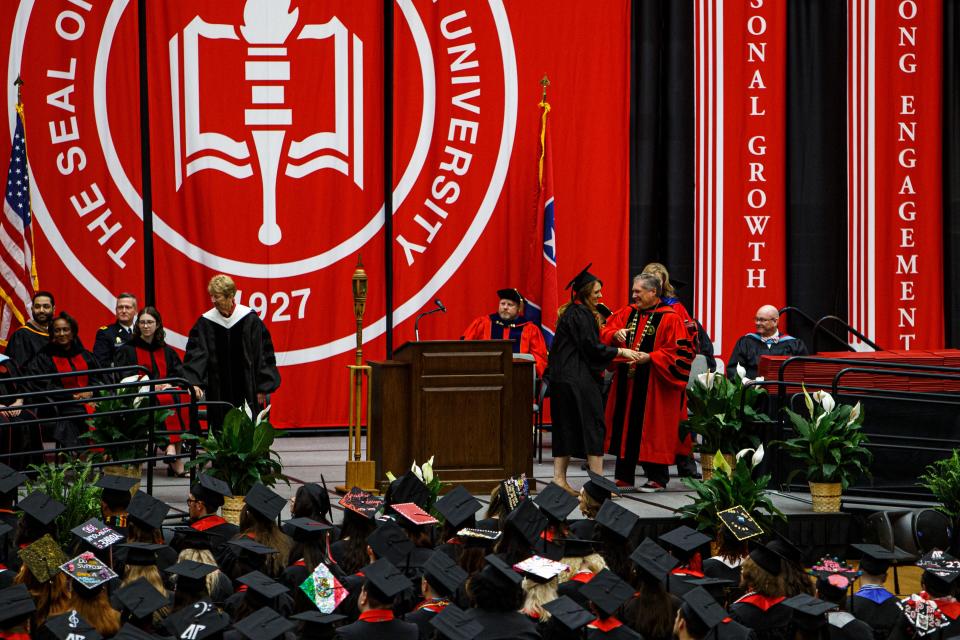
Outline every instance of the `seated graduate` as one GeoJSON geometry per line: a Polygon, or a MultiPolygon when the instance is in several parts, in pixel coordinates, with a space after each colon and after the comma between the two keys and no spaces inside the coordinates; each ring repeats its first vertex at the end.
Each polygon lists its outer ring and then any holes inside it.
{"type": "Polygon", "coordinates": [[[358,603],[360,614],[357,622],[338,628],[336,638],[343,640],[416,640],[420,637],[418,627],[412,623],[396,619],[392,608],[395,597],[408,590],[413,589],[413,585],[407,577],[387,559],[382,558],[364,568],[364,583],[359,594],[358,603]]]}
{"type": "Polygon", "coordinates": [[[736,621],[754,631],[759,640],[790,640],[792,636],[792,610],[782,604],[784,598],[782,580],[784,559],[768,545],[757,545],[741,565],[741,585],[748,592],[729,607],[730,616],[736,621]]]}
{"type": "Polygon", "coordinates": [[[476,513],[483,504],[461,485],[458,485],[435,502],[434,508],[444,519],[440,537],[441,542],[436,547],[437,551],[446,554],[458,563],[465,548],[464,541],[457,537],[457,532],[464,528],[477,528],[476,513]]]}
{"type": "Polygon", "coordinates": [[[684,594],[681,605],[677,611],[674,627],[674,634],[677,640],[720,640],[746,640],[755,638],[750,629],[734,621],[723,607],[701,586],[684,594]]]}
{"type": "Polygon", "coordinates": [[[231,621],[229,615],[220,611],[210,600],[201,599],[177,610],[164,620],[164,629],[177,638],[187,638],[196,633],[198,640],[202,637],[217,640],[230,625],[231,621]]]}
{"type": "Polygon", "coordinates": [[[70,593],[68,586],[69,579],[66,574],[60,571],[59,567],[70,560],[53,538],[48,533],[19,551],[23,564],[15,579],[16,583],[26,585],[36,605],[36,610],[33,616],[33,628],[42,625],[48,618],[61,614],[69,609],[70,593]]]}
{"type": "Polygon", "coordinates": [[[425,565],[420,587],[423,599],[413,610],[404,616],[405,621],[416,624],[419,630],[421,640],[426,640],[430,638],[433,630],[430,621],[450,605],[456,593],[468,578],[467,572],[457,565],[455,561],[445,554],[438,551],[433,553],[425,565]]]}
{"type": "Polygon", "coordinates": [[[513,567],[523,575],[522,587],[524,594],[524,601],[521,612],[532,620],[542,633],[545,624],[551,616],[550,612],[543,607],[546,603],[555,600],[558,596],[559,575],[568,568],[566,564],[541,556],[533,556],[513,567]]]}
{"type": "Polygon", "coordinates": [[[547,518],[548,523],[535,546],[535,552],[539,555],[558,561],[563,555],[563,547],[556,540],[569,537],[569,527],[567,523],[567,517],[579,504],[577,497],[571,495],[558,484],[551,482],[536,495],[533,502],[547,518]]]}
{"type": "Polygon", "coordinates": [[[231,630],[227,631],[223,634],[223,640],[298,640],[299,636],[296,636],[293,632],[297,625],[270,607],[264,606],[250,615],[234,623],[231,630]]]}
{"type": "Polygon", "coordinates": [[[912,555],[897,547],[892,550],[873,544],[854,544],[850,546],[863,554],[859,565],[860,575],[860,586],[850,599],[848,610],[855,616],[869,625],[873,630],[875,640],[885,640],[889,635],[901,616],[901,610],[898,604],[898,598],[885,587],[891,563],[900,563],[911,559],[912,555]]]}
{"type": "Polygon", "coordinates": [[[924,569],[920,579],[921,592],[909,596],[898,603],[901,611],[901,615],[889,636],[890,640],[903,640],[909,638],[927,638],[931,639],[955,637],[960,626],[960,604],[954,596],[960,571],[956,571],[956,559],[948,553],[938,550],[934,550],[922,556],[916,564],[924,569]]]}
{"type": "Polygon", "coordinates": [[[737,365],[744,367],[746,378],[755,379],[758,374],[759,359],[763,355],[805,355],[809,352],[803,341],[787,334],[781,334],[778,330],[779,311],[774,305],[763,305],[757,310],[754,321],[757,331],[753,333],[748,333],[737,340],[729,357],[726,370],[727,377],[732,379],[736,372],[737,365]]]}
{"type": "Polygon", "coordinates": [[[541,539],[541,535],[549,523],[547,518],[531,500],[524,500],[504,518],[502,525],[502,534],[495,547],[495,552],[506,562],[512,565],[533,555],[541,539]]]}
{"type": "Polygon", "coordinates": [[[141,577],[127,583],[116,591],[111,597],[111,603],[120,613],[121,625],[128,626],[128,630],[131,634],[130,626],[144,633],[158,633],[162,628],[162,624],[169,612],[170,599],[165,588],[161,583],[160,590],[145,577],[141,577]]]}
{"type": "Polygon", "coordinates": [[[525,300],[518,290],[514,288],[498,290],[499,304],[497,312],[476,318],[466,329],[461,339],[470,340],[492,340],[507,339],[513,341],[513,353],[529,353],[534,357],[537,376],[542,376],[547,365],[547,348],[540,328],[524,316],[525,300]]]}
{"type": "Polygon", "coordinates": [[[857,574],[850,566],[827,556],[810,569],[816,580],[816,597],[832,606],[825,613],[829,635],[832,640],[873,640],[873,631],[868,625],[844,610],[847,604],[847,594],[857,574]]]}
{"type": "Polygon", "coordinates": [[[690,581],[705,578],[702,569],[702,556],[700,550],[712,540],[706,535],[687,526],[681,526],[665,533],[657,538],[677,560],[678,564],[671,572],[669,588],[671,593],[681,596],[696,585],[690,581]]]}
{"type": "Polygon", "coordinates": [[[618,615],[622,607],[633,595],[633,587],[607,568],[598,574],[582,588],[581,593],[589,600],[590,610],[598,617],[587,625],[588,638],[607,638],[615,640],[641,639],[640,635],[625,625],[618,615]]]}
{"type": "Polygon", "coordinates": [[[292,519],[304,518],[330,526],[331,530],[328,534],[330,541],[334,542],[339,539],[339,528],[333,523],[332,508],[329,495],[323,485],[316,483],[306,483],[297,489],[290,511],[292,519]]]}
{"type": "Polygon", "coordinates": [[[195,604],[209,600],[210,596],[207,580],[207,576],[218,569],[215,565],[206,564],[188,560],[182,560],[164,570],[173,576],[174,584],[174,599],[172,609],[174,613],[186,609],[193,608],[195,604]]]}
{"type": "Polygon", "coordinates": [[[102,519],[105,524],[126,537],[128,514],[128,508],[132,498],[131,491],[135,485],[141,480],[137,478],[102,474],[94,485],[102,489],[100,501],[102,519]]]}
{"type": "Polygon", "coordinates": [[[588,469],[589,479],[580,490],[578,501],[579,510],[584,517],[589,520],[594,520],[603,503],[614,495],[621,496],[621,490],[614,482],[588,469]]]}
{"type": "Polygon", "coordinates": [[[292,614],[294,605],[292,596],[288,587],[274,580],[260,571],[252,571],[236,579],[238,586],[237,592],[225,601],[224,609],[235,623],[254,614],[265,606],[284,616],[292,614]]]}
{"type": "Polygon", "coordinates": [[[0,562],[16,574],[21,564],[20,560],[16,552],[15,539],[19,519],[13,509],[14,503],[18,496],[18,489],[27,479],[26,475],[0,462],[0,526],[5,525],[10,527],[9,531],[0,535],[0,562]]]}
{"type": "Polygon", "coordinates": [[[486,556],[487,566],[469,579],[467,592],[472,601],[472,607],[466,613],[466,619],[477,622],[484,629],[475,640],[505,640],[509,638],[517,640],[537,640],[540,636],[535,623],[519,611],[523,604],[522,576],[513,569],[511,565],[495,555],[486,556]]]}
{"type": "Polygon", "coordinates": [[[240,530],[236,537],[243,536],[250,538],[264,546],[273,548],[277,552],[268,557],[262,571],[276,580],[286,568],[292,541],[280,528],[276,521],[286,504],[287,500],[258,481],[244,498],[245,505],[240,514],[240,530]]]}
{"type": "Polygon", "coordinates": [[[632,579],[633,571],[633,564],[630,558],[631,550],[637,546],[636,534],[639,517],[611,500],[606,500],[603,504],[596,518],[596,538],[601,544],[600,549],[607,566],[623,580],[628,581],[632,579]]]}
{"type": "MultiPolygon", "coordinates": [[[[224,496],[232,496],[232,492],[226,482],[205,473],[199,475],[197,480],[191,488],[187,502],[191,528],[208,533],[211,539],[211,547],[215,554],[221,550],[224,544],[238,533],[239,529],[236,525],[230,524],[216,512],[224,505],[224,496]]],[[[175,538],[172,546],[179,551],[183,548],[175,538]]]]}
{"type": "MultiPolygon", "coordinates": [[[[578,594],[583,585],[587,583],[598,573],[608,567],[598,550],[601,545],[593,540],[593,527],[588,530],[581,526],[576,533],[571,534],[579,537],[567,538],[561,541],[564,549],[564,554],[560,561],[569,568],[559,575],[558,595],[569,597],[582,606],[586,606],[586,599],[578,594]]],[[[591,521],[585,520],[577,523],[596,524],[591,521]]]]}
{"type": "Polygon", "coordinates": [[[30,640],[30,626],[32,615],[36,610],[36,606],[32,597],[26,586],[22,584],[18,584],[0,590],[0,637],[9,640],[30,640]]]}
{"type": "Polygon", "coordinates": [[[345,575],[341,568],[331,559],[329,537],[333,530],[332,526],[306,518],[295,518],[284,523],[283,529],[293,540],[293,546],[289,554],[288,565],[278,581],[290,588],[294,601],[294,608],[299,612],[315,609],[315,605],[300,587],[316,570],[318,566],[323,565],[331,576],[342,581],[345,575]]]}
{"type": "Polygon", "coordinates": [[[622,616],[623,622],[639,633],[647,640],[672,640],[677,610],[680,605],[680,599],[668,591],[667,586],[672,570],[677,566],[678,561],[652,539],[646,537],[630,556],[636,568],[633,584],[635,592],[624,606],[622,616]]]}

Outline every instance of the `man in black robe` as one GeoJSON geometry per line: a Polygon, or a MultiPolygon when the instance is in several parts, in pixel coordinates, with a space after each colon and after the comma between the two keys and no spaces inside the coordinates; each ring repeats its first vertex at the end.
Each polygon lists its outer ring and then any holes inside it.
{"type": "MultiPolygon", "coordinates": [[[[184,361],[184,372],[198,396],[204,396],[206,400],[227,402],[239,408],[246,402],[252,409],[264,407],[267,394],[274,392],[281,384],[270,333],[257,314],[248,307],[235,303],[236,285],[228,275],[216,275],[210,281],[208,288],[214,307],[201,316],[190,331],[184,361]]],[[[209,407],[208,422],[217,428],[221,425],[225,410],[221,407],[209,407]]]]}
{"type": "Polygon", "coordinates": [[[757,378],[759,358],[763,355],[806,355],[808,351],[803,341],[778,331],[779,310],[771,305],[764,305],[757,310],[755,318],[757,333],[748,333],[738,339],[728,360],[726,374],[732,380],[738,364],[743,367],[747,378],[752,379],[757,378]]]}
{"type": "Polygon", "coordinates": [[[38,352],[49,343],[49,327],[55,312],[55,301],[52,293],[45,291],[38,291],[33,295],[31,307],[31,318],[11,335],[6,346],[5,354],[15,363],[18,371],[22,372],[24,366],[38,352]]]}
{"type": "Polygon", "coordinates": [[[117,296],[115,311],[115,322],[101,327],[97,331],[92,352],[96,360],[104,367],[112,366],[115,361],[117,350],[132,338],[134,326],[137,315],[138,306],[136,297],[130,293],[121,293],[117,296]]]}

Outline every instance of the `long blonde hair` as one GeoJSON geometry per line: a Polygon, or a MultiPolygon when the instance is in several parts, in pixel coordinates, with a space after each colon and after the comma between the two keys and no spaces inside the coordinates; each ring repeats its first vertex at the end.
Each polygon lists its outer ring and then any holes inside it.
{"type": "Polygon", "coordinates": [[[522,612],[526,614],[537,618],[541,621],[547,621],[550,617],[550,613],[545,609],[543,605],[558,598],[558,577],[554,578],[544,583],[537,582],[528,578],[524,578],[522,585],[525,596],[522,612]]]}
{"type": "Polygon", "coordinates": [[[602,284],[601,280],[594,280],[583,286],[573,294],[572,300],[564,304],[558,309],[558,318],[562,317],[570,307],[578,302],[592,312],[599,328],[602,324],[603,320],[595,305],[591,303],[589,298],[595,284],[602,284]]]}
{"type": "Polygon", "coordinates": [[[662,287],[662,296],[675,296],[676,292],[669,279],[669,273],[666,267],[662,263],[652,262],[645,265],[640,273],[650,273],[660,279],[662,287]]]}
{"type": "Polygon", "coordinates": [[[275,579],[279,577],[287,567],[288,558],[293,545],[291,539],[277,526],[276,522],[267,519],[245,505],[240,516],[240,532],[235,537],[252,536],[255,541],[263,545],[276,549],[277,553],[268,555],[262,570],[265,574],[275,579]]]}
{"type": "Polygon", "coordinates": [[[565,557],[561,558],[560,562],[570,567],[559,575],[559,582],[562,583],[572,579],[573,576],[581,572],[590,572],[596,574],[608,567],[602,555],[598,553],[594,553],[581,557],[565,557]]]}
{"type": "Polygon", "coordinates": [[[44,623],[47,619],[65,612],[70,608],[70,595],[67,575],[60,571],[47,582],[39,582],[24,563],[14,579],[14,584],[24,584],[28,589],[34,601],[36,608],[34,618],[38,627],[44,623]]]}
{"type": "Polygon", "coordinates": [[[112,608],[109,601],[106,586],[102,585],[95,589],[95,593],[91,593],[84,587],[72,584],[72,595],[69,608],[73,609],[85,620],[96,629],[99,634],[105,637],[111,637],[119,632],[121,625],[119,612],[112,608]]]}
{"type": "MultiPolygon", "coordinates": [[[[217,562],[213,554],[210,550],[205,549],[185,548],[178,554],[178,561],[183,561],[187,560],[209,565],[218,566],[217,562]]],[[[213,594],[218,582],[224,579],[229,580],[218,568],[205,576],[205,582],[208,594],[213,594]]]]}
{"type": "MultiPolygon", "coordinates": [[[[165,586],[158,569],[155,565],[130,565],[126,565],[121,587],[126,586],[142,577],[160,593],[166,597],[170,595],[165,586]]],[[[163,607],[152,614],[154,622],[160,622],[169,614],[169,607],[163,607]]]]}

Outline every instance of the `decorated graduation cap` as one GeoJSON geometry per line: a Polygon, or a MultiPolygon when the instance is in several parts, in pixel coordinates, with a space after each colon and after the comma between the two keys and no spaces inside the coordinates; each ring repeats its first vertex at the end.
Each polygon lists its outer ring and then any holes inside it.
{"type": "Polygon", "coordinates": [[[103,550],[123,540],[124,536],[115,531],[96,518],[91,518],[82,524],[72,529],[71,533],[96,550],[103,550]]]}
{"type": "Polygon", "coordinates": [[[71,610],[65,613],[51,617],[39,628],[33,637],[37,640],[80,640],[102,640],[102,637],[93,626],[78,614],[76,610],[71,610]]]}
{"type": "Polygon", "coordinates": [[[414,473],[409,472],[392,481],[385,494],[385,503],[389,505],[401,503],[414,503],[424,509],[427,507],[430,496],[430,489],[414,473]]]}
{"type": "Polygon", "coordinates": [[[548,520],[531,500],[524,500],[512,511],[507,516],[504,523],[504,528],[511,528],[522,536],[530,545],[534,545],[539,539],[541,534],[548,525],[548,520]]]}
{"type": "Polygon", "coordinates": [[[463,528],[457,531],[457,538],[461,541],[468,547],[480,547],[489,548],[496,544],[502,535],[500,531],[491,529],[463,528]]]}
{"type": "Polygon", "coordinates": [[[732,508],[718,512],[718,517],[725,528],[739,541],[743,541],[752,539],[763,534],[763,529],[752,517],[743,506],[739,505],[732,508]]]}
{"type": "Polygon", "coordinates": [[[36,610],[34,601],[26,585],[22,584],[17,584],[10,587],[0,590],[0,623],[10,623],[20,618],[28,616],[36,610]]]}
{"type": "Polygon", "coordinates": [[[524,304],[525,300],[518,290],[515,288],[509,288],[497,290],[498,299],[503,300],[509,300],[519,305],[524,304]]]}
{"type": "Polygon", "coordinates": [[[397,520],[400,525],[406,528],[413,528],[432,525],[439,522],[436,518],[432,516],[415,503],[393,503],[390,508],[400,517],[397,520]]]}
{"type": "Polygon", "coordinates": [[[233,625],[233,627],[245,637],[251,640],[275,640],[295,628],[296,624],[282,616],[270,607],[263,607],[233,625]]]}
{"type": "Polygon", "coordinates": [[[59,572],[59,567],[69,559],[59,545],[48,533],[23,549],[19,550],[19,556],[23,563],[39,582],[44,583],[48,581],[59,572]]]}
{"type": "Polygon", "coordinates": [[[105,498],[123,499],[129,499],[131,489],[140,482],[140,478],[102,474],[94,484],[103,490],[103,494],[105,498]]]}
{"type": "Polygon", "coordinates": [[[163,522],[170,510],[170,506],[164,502],[142,491],[138,491],[133,497],[128,507],[127,512],[129,518],[144,528],[158,529],[162,527],[163,522]]]}
{"type": "Polygon", "coordinates": [[[518,477],[514,477],[508,478],[500,482],[499,493],[501,500],[506,507],[508,511],[513,511],[523,501],[529,497],[529,484],[525,474],[522,474],[518,477]]]}
{"type": "Polygon", "coordinates": [[[545,583],[555,578],[565,571],[569,569],[569,566],[560,562],[537,555],[535,555],[521,562],[514,565],[513,568],[521,573],[528,578],[539,583],[545,583]]]}
{"type": "Polygon", "coordinates": [[[517,587],[522,583],[522,576],[498,556],[493,554],[490,554],[485,557],[486,565],[481,571],[484,575],[499,584],[503,585],[508,588],[517,587]]]}
{"type": "Polygon", "coordinates": [[[334,528],[332,526],[306,518],[295,518],[284,523],[283,527],[283,531],[293,539],[298,542],[305,543],[318,541],[326,534],[334,528]]]}
{"type": "Polygon", "coordinates": [[[604,569],[581,587],[580,592],[583,596],[593,603],[596,608],[606,617],[612,616],[620,606],[633,596],[634,591],[633,587],[624,581],[612,571],[608,569],[604,569]]]}
{"type": "Polygon", "coordinates": [[[182,560],[164,570],[173,575],[177,576],[177,589],[187,589],[193,591],[198,591],[206,589],[206,576],[216,570],[216,566],[189,560],[182,560]]]}
{"type": "Polygon", "coordinates": [[[237,582],[247,587],[247,593],[253,593],[266,600],[270,600],[288,592],[289,588],[259,571],[253,571],[237,578],[237,582]]]}
{"type": "Polygon", "coordinates": [[[251,509],[263,517],[268,520],[276,520],[282,511],[287,502],[284,498],[261,483],[257,482],[244,498],[245,503],[249,509],[251,509]]]}
{"type": "Polygon", "coordinates": [[[701,547],[707,544],[711,541],[710,537],[702,533],[687,526],[683,525],[667,532],[659,536],[658,540],[668,545],[671,550],[679,552],[682,557],[688,557],[701,547]]]}
{"type": "Polygon", "coordinates": [[[423,568],[428,581],[436,590],[439,585],[442,595],[452,595],[468,578],[467,572],[463,569],[447,554],[440,552],[433,552],[423,568]]]}
{"type": "Polygon", "coordinates": [[[184,638],[188,637],[194,640],[202,640],[217,637],[230,625],[230,617],[225,613],[220,612],[214,604],[206,600],[202,600],[183,608],[167,617],[164,623],[164,627],[177,638],[184,638]]]}
{"type": "Polygon", "coordinates": [[[588,624],[596,619],[597,617],[582,607],[574,600],[568,596],[564,595],[550,602],[544,604],[544,609],[548,611],[557,622],[570,631],[575,632],[581,629],[588,624]]]}
{"type": "Polygon", "coordinates": [[[638,568],[649,576],[661,582],[665,582],[670,572],[679,564],[678,560],[650,538],[645,538],[631,554],[630,558],[638,568]]]}
{"type": "Polygon", "coordinates": [[[621,495],[621,491],[614,482],[605,477],[588,469],[589,479],[583,486],[583,490],[595,500],[601,504],[612,497],[612,495],[621,495]]]}
{"type": "Polygon", "coordinates": [[[475,497],[462,485],[458,485],[438,500],[435,504],[435,510],[443,516],[447,524],[454,529],[458,529],[471,522],[477,512],[483,504],[475,497]]]}
{"type": "Polygon", "coordinates": [[[555,482],[551,482],[532,499],[533,503],[553,521],[562,523],[578,504],[578,500],[555,482]]]}
{"type": "Polygon", "coordinates": [[[876,544],[852,544],[851,547],[863,553],[859,568],[866,574],[879,576],[887,572],[891,565],[903,563],[913,559],[913,555],[896,546],[891,550],[876,544]]]}
{"type": "Polygon", "coordinates": [[[915,564],[924,570],[924,577],[928,584],[940,591],[949,592],[955,582],[960,575],[960,561],[948,553],[935,548],[921,557],[915,564]]]}
{"type": "Polygon", "coordinates": [[[479,622],[468,617],[465,611],[456,605],[451,603],[446,606],[437,614],[431,617],[429,624],[435,628],[444,639],[451,640],[473,640],[485,630],[479,622]]]}
{"type": "Polygon", "coordinates": [[[408,558],[415,548],[414,544],[403,530],[395,522],[387,521],[367,536],[367,543],[378,558],[385,558],[397,565],[406,564],[408,558]]]}
{"type": "Polygon", "coordinates": [[[22,511],[26,515],[43,525],[48,525],[66,510],[66,506],[54,499],[39,491],[35,491],[19,502],[17,508],[22,511]]]}
{"type": "Polygon", "coordinates": [[[681,607],[684,619],[705,630],[711,629],[722,623],[728,616],[727,611],[702,587],[696,587],[683,595],[681,607]]]}
{"type": "Polygon", "coordinates": [[[371,586],[375,591],[375,595],[382,595],[387,600],[391,600],[404,591],[413,587],[412,583],[395,565],[385,558],[382,558],[365,567],[363,571],[367,581],[368,593],[371,586]]]}
{"type": "Polygon", "coordinates": [[[4,464],[0,463],[0,494],[9,494],[13,492],[24,483],[27,479],[26,475],[4,464]]]}
{"type": "Polygon", "coordinates": [[[153,613],[169,604],[168,598],[157,590],[146,578],[142,577],[115,591],[111,599],[115,608],[135,619],[141,620],[150,617],[153,613]]]}
{"type": "Polygon", "coordinates": [[[821,595],[832,600],[842,597],[846,591],[857,577],[859,573],[847,564],[833,557],[825,557],[810,568],[810,572],[817,580],[817,588],[821,595]]]}
{"type": "Polygon", "coordinates": [[[827,624],[825,613],[838,607],[835,603],[823,600],[804,593],[792,597],[782,601],[782,604],[794,612],[793,621],[802,631],[816,631],[827,624]]]}
{"type": "Polygon", "coordinates": [[[575,294],[589,284],[596,281],[602,283],[598,277],[588,271],[592,267],[592,263],[590,263],[585,267],[566,285],[565,289],[571,289],[574,296],[575,294]]]}
{"type": "Polygon", "coordinates": [[[157,562],[157,554],[168,546],[163,544],[143,543],[124,543],[117,546],[127,550],[124,561],[126,565],[139,566],[154,566],[157,562]]]}
{"type": "Polygon", "coordinates": [[[595,518],[596,524],[611,532],[623,539],[628,539],[639,521],[639,517],[611,500],[607,500],[602,505],[595,518]]]}
{"type": "Polygon", "coordinates": [[[85,552],[61,565],[60,569],[76,582],[89,590],[97,589],[113,578],[119,577],[114,571],[91,552],[85,552]]]}
{"type": "Polygon", "coordinates": [[[319,563],[311,574],[298,587],[316,607],[321,614],[331,614],[343,600],[350,596],[348,592],[325,564],[319,563]]]}
{"type": "Polygon", "coordinates": [[[198,475],[198,480],[191,487],[190,492],[193,496],[207,505],[208,509],[214,511],[220,508],[224,503],[224,497],[232,497],[233,495],[227,483],[206,473],[198,475]]]}
{"type": "Polygon", "coordinates": [[[354,486],[351,490],[340,499],[339,504],[343,507],[367,519],[374,520],[383,506],[383,498],[354,486]]]}

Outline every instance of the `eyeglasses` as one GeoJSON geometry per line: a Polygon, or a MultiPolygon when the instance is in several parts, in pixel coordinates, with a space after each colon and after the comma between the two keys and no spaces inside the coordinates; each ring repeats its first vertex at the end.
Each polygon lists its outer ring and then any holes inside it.
{"type": "Polygon", "coordinates": [[[157,321],[153,320],[138,320],[138,325],[144,326],[155,325],[157,321]]]}
{"type": "Polygon", "coordinates": [[[755,322],[776,322],[778,318],[769,318],[755,317],[755,322]]]}
{"type": "Polygon", "coordinates": [[[195,504],[202,502],[198,499],[193,497],[188,497],[186,501],[188,505],[195,504]]]}

